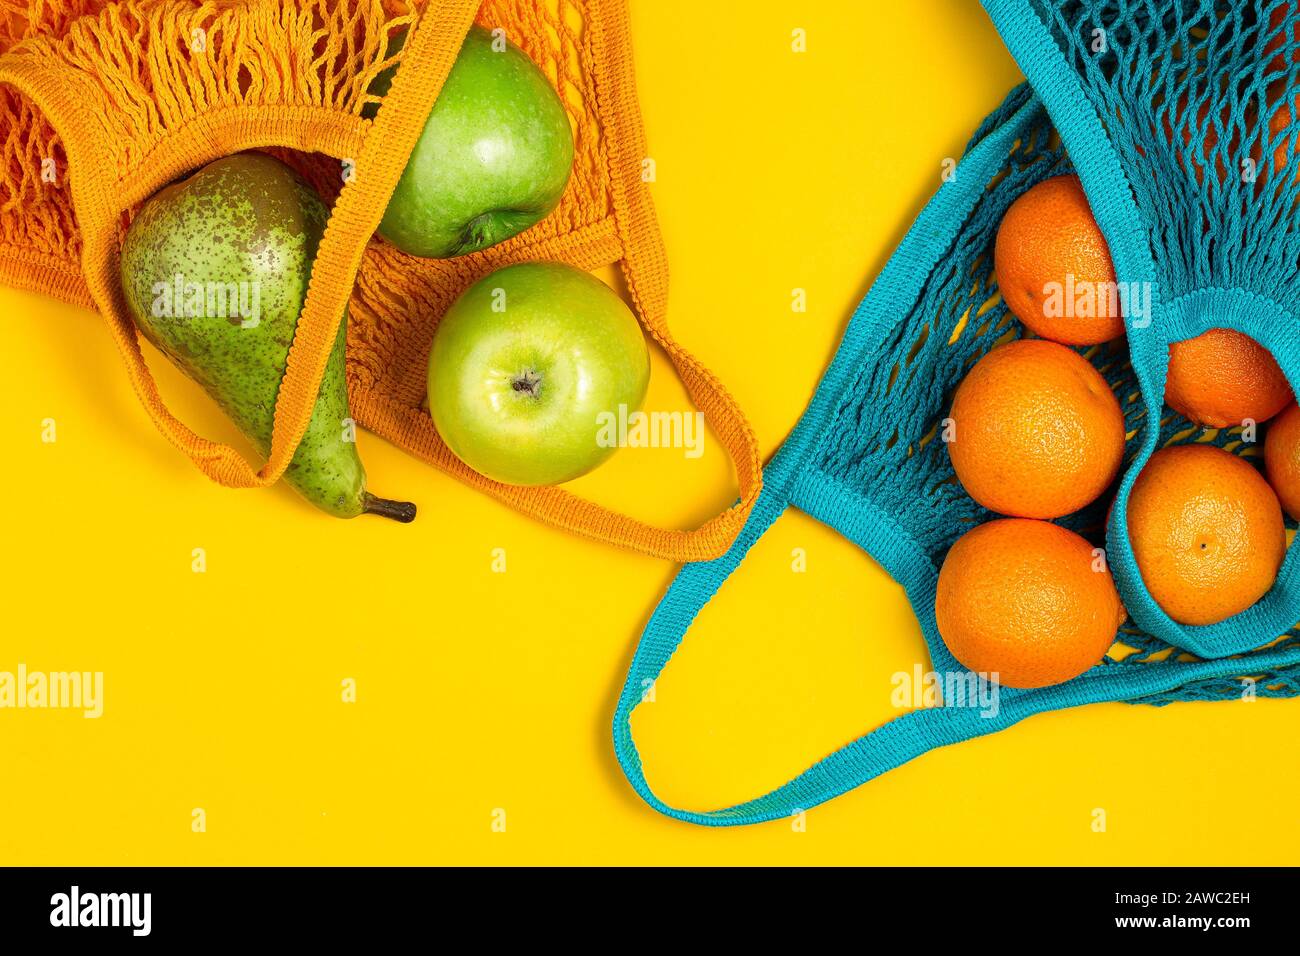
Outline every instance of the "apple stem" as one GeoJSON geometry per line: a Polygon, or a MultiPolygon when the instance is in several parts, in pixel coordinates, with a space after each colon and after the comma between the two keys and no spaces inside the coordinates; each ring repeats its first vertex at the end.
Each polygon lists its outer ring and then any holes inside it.
{"type": "Polygon", "coordinates": [[[379,515],[403,523],[409,523],[415,518],[417,509],[415,503],[398,501],[378,497],[367,492],[363,493],[362,502],[363,513],[379,515]]]}
{"type": "Polygon", "coordinates": [[[513,391],[526,393],[531,397],[536,397],[540,391],[542,377],[532,370],[528,370],[515,377],[512,382],[513,391]]]}

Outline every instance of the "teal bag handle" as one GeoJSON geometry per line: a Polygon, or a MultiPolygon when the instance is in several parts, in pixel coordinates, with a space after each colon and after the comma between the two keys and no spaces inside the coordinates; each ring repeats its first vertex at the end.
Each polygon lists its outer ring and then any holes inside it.
{"type": "Polygon", "coordinates": [[[962,175],[961,167],[1003,162],[1019,128],[1037,107],[1024,87],[1018,98],[1018,122],[1008,123],[985,139],[959,163],[958,175],[926,205],[910,232],[855,312],[846,334],[807,411],[764,471],[764,486],[750,518],[727,553],[712,561],[684,565],[652,615],[636,651],[614,717],[614,740],[617,759],[634,788],[651,806],[672,817],[705,825],[729,825],[768,821],[821,803],[950,739],[943,738],[932,711],[919,711],[898,719],[824,759],[787,784],[756,800],[706,814],[673,809],[658,799],[648,785],[631,733],[630,717],[681,642],[698,613],[736,569],[750,549],[788,507],[790,487],[802,460],[829,419],[834,398],[850,374],[872,330],[873,316],[888,316],[891,303],[906,308],[920,291],[935,255],[947,246],[983,190],[989,176],[962,175]]]}
{"type": "MultiPolygon", "coordinates": [[[[636,652],[618,703],[614,723],[614,741],[617,758],[631,785],[648,804],[670,817],[701,825],[720,826],[763,822],[795,814],[831,799],[888,770],[898,766],[932,748],[961,739],[951,736],[953,725],[945,726],[936,719],[937,710],[922,710],[900,717],[825,758],[786,784],[761,797],[724,809],[708,812],[693,812],[671,807],[659,799],[650,788],[631,731],[631,713],[643,701],[697,615],[740,564],[752,546],[788,507],[770,473],[751,517],[730,550],[715,561],[684,565],[650,619],[636,652]]],[[[779,453],[768,472],[789,472],[779,453]]]]}

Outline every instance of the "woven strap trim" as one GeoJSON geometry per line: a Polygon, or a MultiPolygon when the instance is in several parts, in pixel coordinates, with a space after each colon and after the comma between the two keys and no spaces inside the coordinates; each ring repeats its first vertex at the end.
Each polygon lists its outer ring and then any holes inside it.
{"type": "Polygon", "coordinates": [[[457,53],[478,5],[474,0],[441,0],[417,23],[410,40],[406,68],[399,70],[384,108],[365,137],[361,119],[350,130],[333,111],[312,107],[241,108],[235,116],[220,110],[178,132],[123,181],[114,181],[111,168],[94,160],[95,118],[79,107],[74,90],[60,82],[58,73],[20,59],[0,65],[0,82],[10,82],[38,104],[61,135],[72,169],[71,186],[84,244],[82,268],[91,299],[108,321],[136,393],[160,431],[208,476],[230,487],[264,487],[279,480],[304,434],[361,257],[457,53]],[[122,209],[145,198],[174,175],[215,157],[246,148],[284,144],[339,155],[357,154],[356,177],[342,189],[321,241],[278,398],[270,457],[257,469],[235,448],[200,437],[171,413],[161,397],[141,352],[138,333],[125,307],[116,274],[117,217],[122,209]]]}
{"type": "Polygon", "coordinates": [[[87,290],[80,270],[75,264],[63,259],[22,247],[0,245],[0,284],[12,287],[51,295],[63,301],[88,308],[93,308],[94,304],[87,290]]]}
{"type": "MultiPolygon", "coordinates": [[[[58,133],[76,174],[69,181],[83,247],[81,280],[63,275],[58,263],[24,261],[9,263],[0,279],[95,307],[105,316],[137,396],[163,435],[213,480],[231,487],[265,487],[280,478],[307,426],[328,355],[369,240],[476,11],[474,0],[431,1],[415,28],[393,87],[373,124],[325,106],[242,105],[213,109],[168,132],[146,157],[121,174],[121,165],[95,161],[103,130],[59,65],[38,58],[0,57],[0,78],[30,98],[58,133]],[[279,395],[270,458],[258,469],[232,447],[200,437],[169,411],[144,360],[139,336],[122,299],[116,272],[121,212],[180,174],[225,154],[269,145],[355,158],[356,177],[340,193],[321,243],[279,395]]],[[[635,86],[626,0],[590,0],[593,57],[584,66],[596,79],[613,213],[589,238],[529,249],[531,255],[574,260],[587,269],[621,260],[634,308],[648,332],[665,351],[736,468],[738,502],[692,531],[658,528],[557,489],[501,486],[470,471],[449,453],[426,418],[389,395],[373,392],[352,395],[357,420],[427,461],[536,518],[580,534],[670,560],[700,561],[723,554],[743,525],[761,490],[761,459],[756,437],[738,406],[716,378],[674,340],[667,326],[667,261],[640,164],[646,152],[635,86]]]]}

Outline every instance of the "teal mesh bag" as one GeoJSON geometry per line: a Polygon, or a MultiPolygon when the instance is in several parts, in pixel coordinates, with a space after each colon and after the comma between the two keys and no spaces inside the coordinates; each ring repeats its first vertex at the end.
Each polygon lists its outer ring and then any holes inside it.
{"type": "Polygon", "coordinates": [[[1294,0],[1227,3],[1185,0],[984,0],[985,7],[1028,79],[978,128],[953,176],[928,203],[851,318],[846,333],[806,412],[765,469],[763,493],[737,541],[721,559],[684,565],[648,621],[617,705],[613,728],[616,756],[633,787],[651,806],[676,819],[713,826],[762,822],[806,810],[938,746],[996,732],[1039,712],[1104,701],[1156,704],[1237,699],[1249,685],[1258,697],[1300,695],[1300,561],[1291,547],[1273,589],[1253,607],[1214,626],[1188,627],[1169,620],[1144,588],[1126,532],[1126,504],[1134,478],[1156,448],[1181,441],[1209,441],[1237,453],[1254,453],[1237,429],[1203,430],[1162,407],[1169,344],[1217,327],[1238,329],[1270,348],[1293,387],[1300,383],[1300,344],[1294,303],[1300,298],[1300,225],[1297,221],[1296,97],[1300,90],[1300,5],[1294,0]],[[985,717],[974,707],[941,706],[904,713],[818,762],[793,780],[757,799],[714,812],[670,808],[652,793],[632,737],[630,719],[698,614],[761,536],[790,505],[833,527],[874,557],[904,588],[920,623],[934,672],[962,672],[938,633],[933,610],[938,570],[949,547],[971,525],[994,517],[970,499],[955,480],[945,445],[934,437],[958,382],[973,362],[1020,326],[997,295],[991,252],[1001,217],[1019,194],[1047,177],[1077,171],[1108,242],[1120,283],[1150,283],[1152,309],[1117,342],[1082,350],[1118,396],[1130,433],[1111,519],[1101,503],[1060,522],[1104,543],[1130,617],[1118,638],[1132,653],[1114,654],[1070,682],[1033,691],[1002,688],[997,714],[985,717]]]}

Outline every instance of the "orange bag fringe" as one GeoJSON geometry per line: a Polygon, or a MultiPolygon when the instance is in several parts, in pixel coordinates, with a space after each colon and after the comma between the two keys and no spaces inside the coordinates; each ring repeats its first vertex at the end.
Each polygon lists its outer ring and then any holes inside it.
{"type": "Polygon", "coordinates": [[[348,388],[356,421],[420,458],[533,517],[568,530],[676,562],[708,560],[728,549],[761,490],[761,463],[755,437],[740,409],[712,373],[673,340],[667,324],[667,261],[642,172],[644,138],[636,99],[626,0],[386,0],[126,0],[114,4],[100,0],[0,1],[0,281],[97,309],[105,316],[139,398],[162,433],[209,477],[228,487],[263,487],[279,480],[306,428],[338,324],[348,305],[348,388]],[[426,361],[437,319],[466,285],[505,263],[533,259],[561,260],[586,270],[620,262],[634,308],[647,332],[663,348],[736,467],[739,501],[695,530],[660,529],[553,487],[527,488],[497,484],[466,467],[440,442],[424,403],[426,361]],[[117,281],[118,249],[132,210],[164,184],[220,156],[258,148],[297,151],[283,155],[334,201],[279,392],[270,458],[258,468],[232,447],[200,437],[167,409],[144,359],[117,281]],[[491,28],[500,27],[544,69],[567,104],[575,132],[576,159],[572,181],[558,209],[537,226],[497,247],[451,261],[407,257],[372,234],[472,21],[491,28]],[[397,59],[404,61],[374,121],[361,117],[373,77],[397,59]],[[412,29],[402,53],[386,59],[387,36],[404,25],[412,29]],[[341,162],[356,172],[342,183],[341,162]]]}

